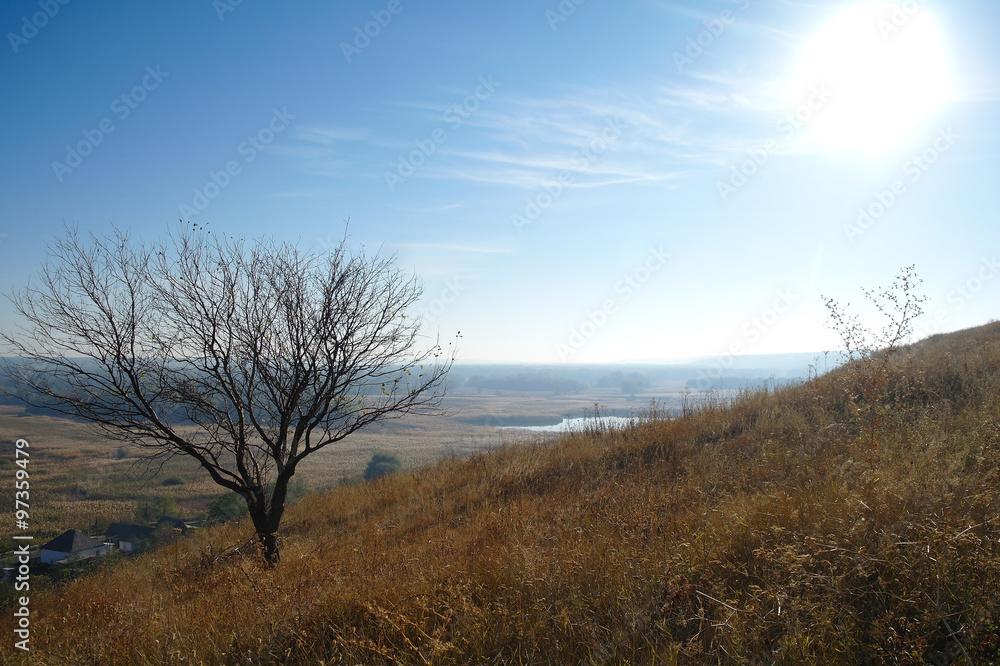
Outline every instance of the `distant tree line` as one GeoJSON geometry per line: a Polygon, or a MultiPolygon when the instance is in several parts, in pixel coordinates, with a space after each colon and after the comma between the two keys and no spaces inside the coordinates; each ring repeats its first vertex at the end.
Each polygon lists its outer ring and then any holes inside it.
{"type": "Polygon", "coordinates": [[[466,382],[466,386],[474,388],[478,391],[489,390],[495,390],[517,392],[545,392],[557,395],[563,395],[583,393],[587,391],[587,385],[579,381],[566,379],[545,373],[525,373],[500,377],[491,377],[480,375],[473,375],[466,382]]]}

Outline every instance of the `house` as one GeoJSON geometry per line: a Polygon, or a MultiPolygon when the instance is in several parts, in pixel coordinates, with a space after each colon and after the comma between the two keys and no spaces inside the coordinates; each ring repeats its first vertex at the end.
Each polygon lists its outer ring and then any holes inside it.
{"type": "Polygon", "coordinates": [[[109,546],[75,529],[70,529],[42,546],[40,554],[40,560],[43,564],[60,562],[66,560],[77,561],[101,556],[111,551],[109,546]]]}
{"type": "Polygon", "coordinates": [[[183,519],[172,516],[163,515],[157,520],[156,527],[165,524],[179,530],[185,534],[189,526],[183,519]]]}
{"type": "Polygon", "coordinates": [[[155,528],[119,522],[112,522],[105,533],[105,541],[117,547],[122,553],[132,552],[140,549],[152,541],[155,528]]]}

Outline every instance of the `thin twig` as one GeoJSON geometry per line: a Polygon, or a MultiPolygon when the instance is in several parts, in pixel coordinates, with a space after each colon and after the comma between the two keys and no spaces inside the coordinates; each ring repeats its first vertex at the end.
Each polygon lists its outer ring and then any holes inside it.
{"type": "Polygon", "coordinates": [[[752,611],[742,610],[738,609],[727,603],[713,597],[698,590],[695,590],[696,594],[697,594],[716,602],[735,612],[747,613],[752,611]]]}
{"type": "Polygon", "coordinates": [[[950,538],[949,541],[952,541],[960,537],[971,530],[988,524],[1000,518],[1000,514],[992,519],[985,521],[979,524],[970,526],[961,532],[950,538]]]}

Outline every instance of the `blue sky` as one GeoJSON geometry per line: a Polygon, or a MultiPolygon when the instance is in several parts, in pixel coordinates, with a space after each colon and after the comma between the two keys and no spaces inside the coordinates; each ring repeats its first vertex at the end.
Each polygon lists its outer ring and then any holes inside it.
{"type": "MultiPolygon", "coordinates": [[[[405,0],[341,3],[208,0],[174,3],[10,1],[0,7],[3,156],[0,166],[0,289],[8,293],[35,273],[65,222],[101,234],[116,224],[146,238],[160,237],[183,216],[220,233],[277,237],[320,249],[339,239],[350,217],[351,242],[392,255],[423,279],[425,332],[448,339],[461,330],[461,358],[468,360],[583,363],[834,349],[821,294],[858,304],[862,288],[888,284],[901,265],[915,264],[929,299],[918,333],[965,328],[996,318],[1000,281],[1000,186],[1000,45],[1000,4],[984,0],[873,2],[516,0],[503,3],[405,0]]],[[[2,304],[0,326],[10,329],[10,306],[2,304]]]]}

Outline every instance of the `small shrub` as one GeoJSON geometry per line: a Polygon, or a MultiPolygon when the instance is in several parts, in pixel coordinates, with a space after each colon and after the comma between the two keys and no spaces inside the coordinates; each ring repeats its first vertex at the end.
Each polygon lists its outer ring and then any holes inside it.
{"type": "Polygon", "coordinates": [[[398,457],[392,454],[377,452],[372,455],[363,475],[365,481],[371,481],[396,472],[401,470],[402,464],[398,457]]]}
{"type": "Polygon", "coordinates": [[[863,290],[865,296],[885,319],[887,323],[879,333],[861,323],[858,316],[849,314],[847,308],[831,298],[823,297],[829,313],[830,325],[841,337],[849,361],[845,367],[860,387],[852,399],[852,406],[863,429],[863,438],[872,448],[879,447],[883,426],[889,413],[885,394],[890,382],[890,370],[892,358],[913,333],[913,321],[923,313],[921,304],[928,299],[918,292],[922,280],[915,274],[914,265],[901,268],[892,285],[879,291],[863,290]]]}
{"type": "Polygon", "coordinates": [[[169,477],[162,481],[161,486],[175,486],[182,485],[186,482],[182,479],[173,475],[173,477],[169,477]]]}
{"type": "Polygon", "coordinates": [[[136,509],[135,518],[138,523],[147,523],[156,520],[163,515],[172,515],[176,513],[177,509],[176,501],[172,498],[159,496],[154,496],[140,500],[136,509]]]}
{"type": "Polygon", "coordinates": [[[247,514],[248,510],[246,503],[240,496],[233,492],[229,492],[211,501],[207,508],[207,516],[209,521],[215,523],[222,523],[237,519],[247,514]]]}

